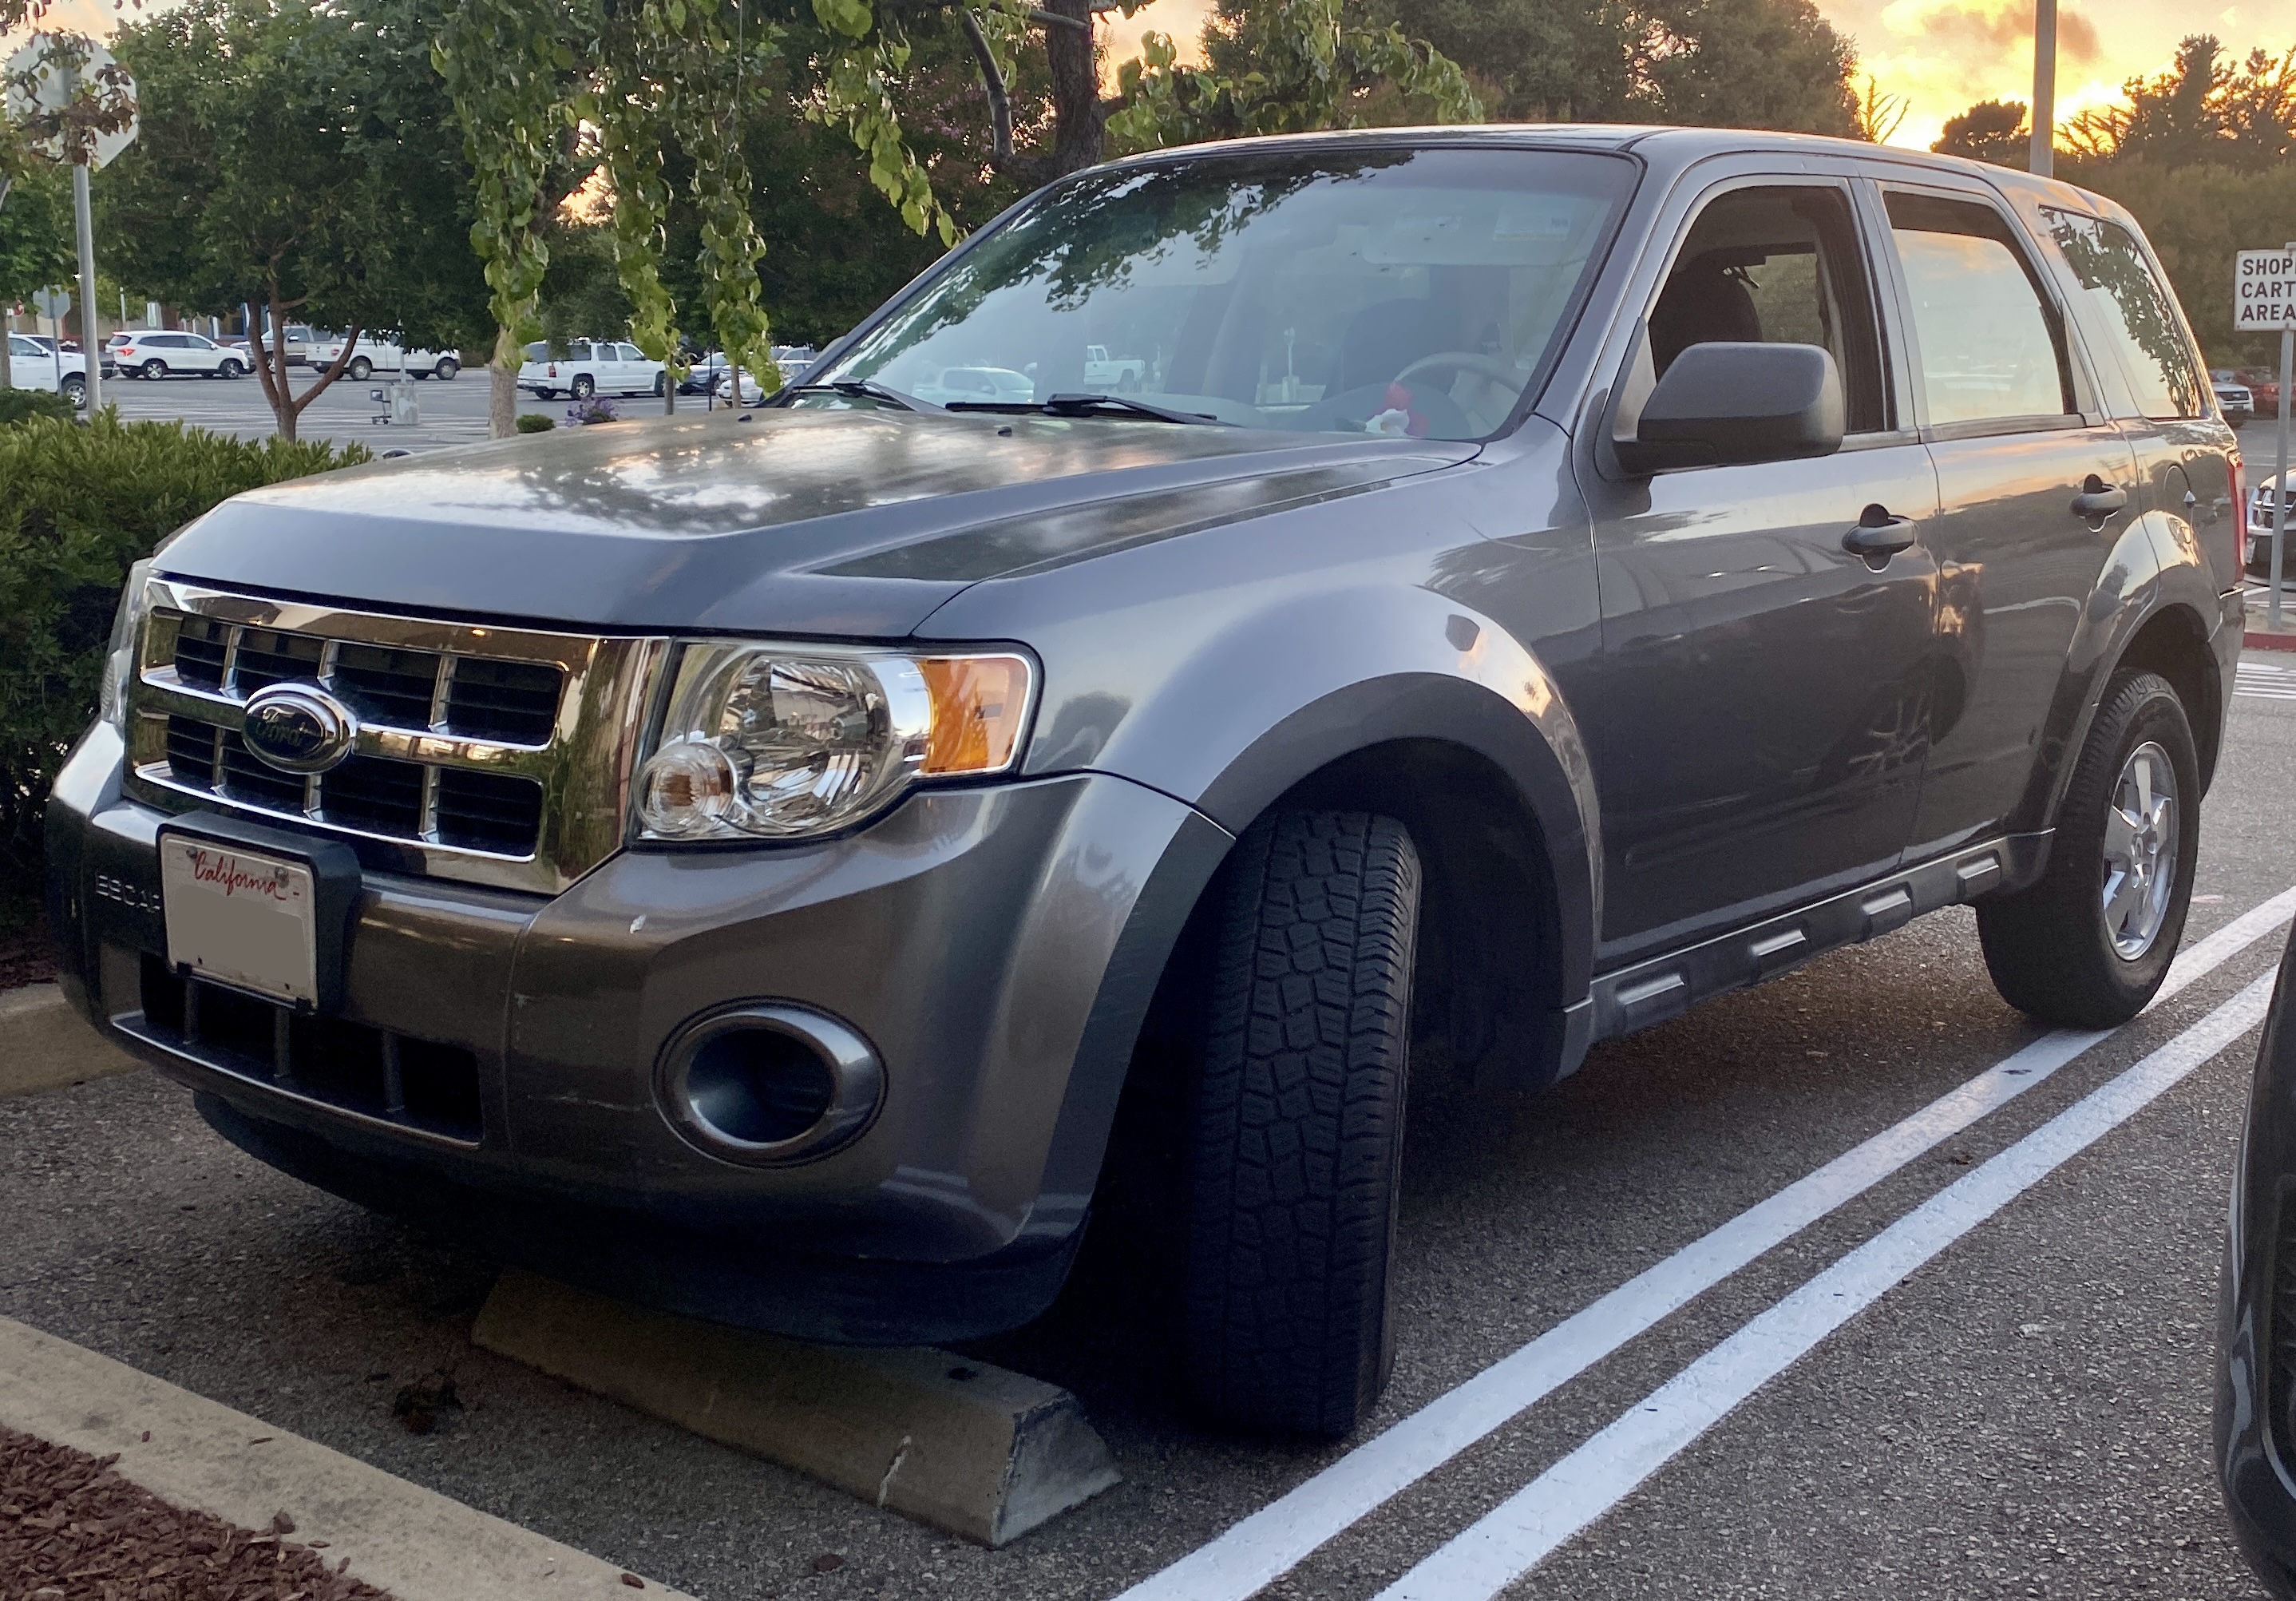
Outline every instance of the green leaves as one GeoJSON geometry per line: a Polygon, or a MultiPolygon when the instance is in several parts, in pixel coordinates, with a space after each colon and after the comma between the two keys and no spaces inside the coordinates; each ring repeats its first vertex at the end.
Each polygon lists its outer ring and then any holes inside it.
{"type": "Polygon", "coordinates": [[[1480,120],[1484,111],[1461,68],[1423,42],[1409,38],[1396,26],[1374,26],[1345,0],[1256,0],[1216,17],[1206,32],[1214,57],[1205,67],[1181,67],[1173,40],[1152,32],[1143,39],[1143,59],[1119,69],[1119,88],[1124,105],[1108,122],[1110,141],[1119,153],[1216,139],[1362,126],[1375,94],[1400,103],[1398,120],[1456,123],[1480,120]]]}
{"type": "Polygon", "coordinates": [[[94,717],[109,627],[126,570],[172,530],[242,490],[368,458],[364,447],[238,439],[170,423],[122,423],[109,407],[85,423],[43,418],[0,425],[0,878],[37,883],[40,819],[49,785],[67,749],[94,717]]]}

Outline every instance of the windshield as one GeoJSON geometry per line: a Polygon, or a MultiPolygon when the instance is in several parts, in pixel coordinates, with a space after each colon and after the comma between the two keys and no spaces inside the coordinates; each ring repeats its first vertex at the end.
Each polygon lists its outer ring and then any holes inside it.
{"type": "MultiPolygon", "coordinates": [[[[1500,430],[1546,360],[1634,177],[1628,161],[1598,155],[1533,150],[1264,151],[1092,175],[1060,188],[954,261],[809,383],[869,382],[955,408],[1026,408],[1062,395],[1111,394],[1251,427],[1475,440],[1500,430]]],[[[818,396],[813,404],[869,404],[818,396]]]]}

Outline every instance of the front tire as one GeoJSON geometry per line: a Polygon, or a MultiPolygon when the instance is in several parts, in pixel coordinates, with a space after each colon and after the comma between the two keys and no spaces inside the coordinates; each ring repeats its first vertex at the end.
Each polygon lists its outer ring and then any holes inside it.
{"type": "Polygon", "coordinates": [[[2169,682],[2150,671],[2123,670],[2111,680],[2081,752],[2057,820],[2046,872],[2040,883],[2013,896],[1980,902],[1977,921],[1988,970],[2003,999],[2038,1019],[2062,1026],[2093,1029],[2116,1027],[2141,1012],[2166,977],[2185,921],[2197,855],[2200,787],[2195,751],[2185,708],[2169,682]]]}
{"type": "Polygon", "coordinates": [[[84,409],[86,404],[86,382],[84,375],[70,375],[62,381],[60,391],[75,409],[84,409]]]}
{"type": "Polygon", "coordinates": [[[243,375],[245,370],[240,363],[234,359],[226,358],[220,365],[217,370],[217,376],[227,381],[237,379],[243,375]]]}
{"type": "Polygon", "coordinates": [[[1391,818],[1347,812],[1285,812],[1263,820],[1242,836],[1231,857],[1203,1046],[1190,1102],[1185,1309],[1188,1377],[1197,1407],[1215,1420],[1245,1428],[1340,1438],[1360,1424],[1384,1386],[1392,1361],[1390,1265],[1399,1186],[1421,869],[1409,834],[1391,818]]]}

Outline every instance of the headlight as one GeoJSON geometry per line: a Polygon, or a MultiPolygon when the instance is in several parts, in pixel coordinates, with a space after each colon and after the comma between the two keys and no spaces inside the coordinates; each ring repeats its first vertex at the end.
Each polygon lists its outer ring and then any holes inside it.
{"type": "Polygon", "coordinates": [[[1006,652],[923,656],[695,640],[681,645],[662,731],[635,786],[640,837],[658,841],[796,838],[832,832],[866,817],[917,781],[1003,773],[1016,761],[1033,694],[1033,669],[1027,658],[1006,652]]]}
{"type": "Polygon", "coordinates": [[[137,652],[147,612],[146,582],[154,564],[152,557],[133,563],[127,572],[108,648],[99,702],[100,719],[125,734],[127,685],[136,667],[137,652]]]}

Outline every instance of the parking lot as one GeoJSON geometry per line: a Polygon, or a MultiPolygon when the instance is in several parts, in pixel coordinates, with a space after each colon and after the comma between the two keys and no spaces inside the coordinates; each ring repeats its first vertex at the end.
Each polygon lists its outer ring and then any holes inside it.
{"type": "MultiPolygon", "coordinates": [[[[2242,666],[2175,991],[2139,1020],[2096,1041],[2045,1032],[1995,998],[1967,912],[1948,912],[1595,1052],[1574,1080],[1537,1096],[1472,1091],[1432,1075],[1414,1086],[1400,1231],[1397,1375],[1373,1423],[1343,1446],[1310,1448],[1206,1432],[1180,1406],[1170,1284],[1140,1236],[1096,1232],[1065,1300],[1039,1324],[966,1352],[1073,1389],[1115,1453],[1124,1482],[1003,1551],[984,1551],[504,1360],[469,1338],[496,1266],[303,1187],[226,1146],[173,1084],[144,1071],[0,1103],[0,1311],[698,1597],[1044,1597],[1090,1601],[1242,1601],[1248,1596],[1418,1601],[1489,1596],[2256,1595],[2227,1535],[2209,1463],[2210,1355],[2219,1236],[2260,1002],[2296,902],[2296,842],[2283,822],[2296,737],[2296,654],[2252,653],[2242,666]],[[403,1426],[410,1391],[438,1423],[421,1435],[403,1426]],[[2087,1131],[2038,1159],[2041,1129],[2087,1131]],[[2132,1069],[2160,1093],[2128,1100],[2132,1069]]],[[[421,450],[484,438],[485,374],[417,385],[419,426],[377,426],[368,384],[338,383],[306,414],[303,434],[421,450]]],[[[272,424],[254,380],[113,385],[120,410],[261,437],[272,424]]],[[[2270,472],[2271,429],[2252,423],[2242,439],[2252,476],[2270,472]]]]}
{"type": "Polygon", "coordinates": [[[1041,1324],[971,1352],[1073,1388],[1117,1455],[1123,1483],[1001,1552],[973,1548],[474,1349],[469,1328],[495,1268],[311,1191],[244,1158],[209,1133],[180,1088],[146,1071],[0,1103],[0,1311],[700,1597],[1304,1597],[1972,1595],[2243,1597],[2255,1594],[2226,1533],[2207,1450],[2212,1301],[2228,1176],[2254,1044],[2252,982],[2273,971],[2289,903],[2248,917],[2296,884],[2284,785],[2296,749],[2296,658],[2251,655],[2205,820],[2199,884],[2177,994],[2098,1044],[2048,1036],[1994,998],[1967,913],[1948,913],[1595,1053],[1580,1074],[1548,1094],[1511,1097],[1424,1081],[1414,1091],[1399,1244],[1401,1334],[1395,1381],[1373,1424],[1348,1446],[1309,1449],[1204,1432],[1178,1406],[1168,1288],[1138,1242],[1096,1236],[1067,1299],[1041,1324]],[[2087,1145],[1875,1277],[1871,1266],[2028,1151],[2021,1141],[2142,1062],[2194,1069],[2087,1145]],[[401,1392],[452,1382],[454,1400],[420,1436],[393,1416],[401,1392]]]}
{"type": "MultiPolygon", "coordinates": [[[[365,444],[378,453],[389,449],[417,451],[477,442],[488,438],[488,374],[474,368],[448,382],[406,379],[420,420],[411,426],[376,422],[390,414],[389,402],[372,399],[370,391],[390,387],[397,380],[381,374],[362,383],[345,376],[328,387],[299,418],[299,438],[365,444]]],[[[162,380],[118,379],[104,384],[102,398],[129,419],[174,420],[250,439],[271,435],[276,426],[258,379],[251,375],[230,381],[182,376],[162,380]]],[[[563,398],[545,402],[521,392],[519,410],[562,420],[570,403],[563,398]]],[[[660,399],[651,395],[613,401],[625,416],[640,417],[660,414],[660,399]]],[[[316,380],[310,368],[291,368],[291,383],[300,395],[316,380]]],[[[702,407],[706,397],[679,397],[680,410],[702,407]]]]}

